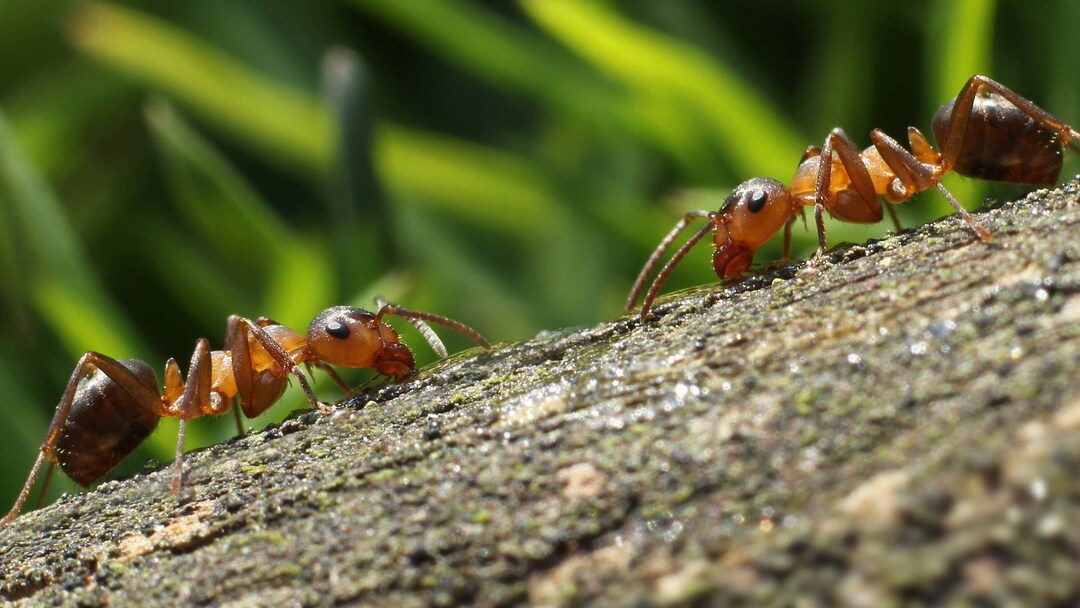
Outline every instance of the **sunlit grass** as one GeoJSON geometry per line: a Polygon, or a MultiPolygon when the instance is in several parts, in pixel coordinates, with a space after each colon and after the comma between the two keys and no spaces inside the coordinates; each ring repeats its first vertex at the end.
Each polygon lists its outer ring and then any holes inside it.
{"type": "Polygon", "coordinates": [[[313,97],[255,73],[210,45],[176,27],[142,13],[108,3],[87,2],[69,20],[72,41],[81,50],[147,86],[184,101],[224,132],[248,142],[270,158],[293,164],[302,169],[315,172],[325,171],[329,163],[329,125],[324,107],[313,97]]]}

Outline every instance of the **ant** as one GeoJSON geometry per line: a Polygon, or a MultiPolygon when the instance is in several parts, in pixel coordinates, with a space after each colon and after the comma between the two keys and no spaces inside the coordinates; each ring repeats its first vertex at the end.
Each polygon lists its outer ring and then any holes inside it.
{"type": "Polygon", "coordinates": [[[936,112],[932,124],[933,135],[942,147],[939,153],[916,127],[908,127],[909,151],[878,128],[870,132],[873,145],[861,151],[842,129],[833,129],[822,146],[808,146],[789,186],[767,177],[755,177],[737,186],[718,211],[689,211],[664,238],[639,272],[624,309],[631,312],[646,280],[672,242],[696,218],[709,220],[673,254],[657,275],[643,300],[639,318],[644,321],[661,286],[688,251],[712,229],[714,270],[719,278],[739,280],[748,268],[756,251],[784,227],[784,261],[789,258],[792,223],[813,205],[818,237],[817,259],[826,250],[823,211],[838,220],[855,223],[876,223],[884,217],[878,196],[891,204],[886,207],[898,231],[901,226],[891,205],[901,203],[921,191],[936,187],[983,242],[993,239],[989,231],[980,225],[938,180],[951,170],[969,177],[1020,184],[1052,184],[1059,178],[1065,146],[1080,154],[1079,132],[998,82],[981,75],[972,75],[957,95],[936,112]]]}
{"type": "MultiPolygon", "coordinates": [[[[487,350],[492,346],[475,330],[447,317],[406,309],[378,298],[376,313],[350,306],[334,306],[316,314],[304,335],[264,317],[254,321],[233,314],[227,321],[227,350],[211,350],[205,337],[197,341],[185,381],[174,358],[165,363],[163,389],[159,391],[156,375],[148,363],[133,359],[118,360],[96,352],[85,353],[76,364],[42,444],[37,459],[12,509],[0,522],[0,527],[17,517],[46,458],[49,462],[41,494],[45,492],[55,464],[83,488],[104,476],[143,441],[164,417],[180,418],[172,493],[178,493],[181,487],[185,421],[202,416],[225,414],[238,396],[243,414],[250,419],[264,412],[284,394],[290,374],[295,376],[314,408],[327,415],[333,408],[318,401],[300,364],[323,369],[348,395],[354,392],[329,365],[370,369],[396,382],[417,370],[412,351],[400,341],[396,331],[381,320],[388,315],[402,316],[415,326],[440,358],[448,356],[445,347],[425,321],[443,325],[468,337],[487,350]]],[[[239,411],[234,409],[239,434],[243,434],[239,411]]]]}

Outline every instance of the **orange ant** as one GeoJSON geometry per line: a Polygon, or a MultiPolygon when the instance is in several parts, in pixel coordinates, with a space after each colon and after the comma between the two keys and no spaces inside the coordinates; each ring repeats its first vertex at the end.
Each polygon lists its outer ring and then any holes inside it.
{"type": "MultiPolygon", "coordinates": [[[[197,341],[185,381],[174,358],[166,361],[164,389],[159,391],[156,375],[147,363],[132,359],[117,360],[96,352],[85,353],[76,364],[27,480],[10,512],[0,521],[0,527],[18,516],[45,460],[50,461],[41,492],[43,496],[55,464],[83,488],[102,477],[147,438],[163,417],[177,417],[179,421],[173,492],[178,493],[181,487],[183,447],[186,421],[200,416],[225,414],[238,396],[243,414],[250,419],[264,412],[284,394],[290,373],[296,377],[313,407],[328,415],[332,408],[318,401],[299,365],[322,368],[348,395],[354,392],[329,365],[371,369],[395,382],[416,371],[412,350],[400,342],[397,332],[381,320],[387,315],[403,316],[417,328],[441,359],[447,355],[444,345],[425,322],[437,323],[463,334],[488,350],[491,346],[478,332],[459,322],[434,314],[409,310],[377,298],[377,313],[350,306],[330,307],[314,317],[304,335],[263,317],[255,322],[235,315],[228,317],[226,349],[211,351],[205,337],[197,341]]],[[[238,431],[243,434],[239,413],[235,409],[238,431]]]]}
{"type": "Polygon", "coordinates": [[[891,204],[886,207],[898,231],[900,226],[891,205],[905,201],[920,191],[936,187],[983,242],[992,238],[938,180],[952,169],[968,177],[1022,184],[1051,184],[1057,181],[1063,162],[1063,147],[1079,152],[1077,131],[1003,85],[987,77],[974,74],[955,97],[936,112],[932,124],[935,139],[944,145],[938,153],[918,128],[908,127],[910,152],[878,128],[870,132],[873,145],[860,152],[856,144],[838,127],[827,136],[823,147],[810,146],[802,158],[789,187],[772,178],[756,177],[739,184],[717,212],[701,210],[688,212],[664,238],[642,268],[629,295],[625,310],[632,311],[645,281],[676,237],[695,219],[706,218],[709,222],[692,235],[658,273],[644,298],[639,318],[644,321],[661,286],[686,253],[712,229],[714,270],[719,278],[739,280],[748,268],[756,251],[784,227],[784,260],[789,258],[792,223],[813,205],[818,237],[817,258],[826,250],[823,211],[838,220],[855,223],[876,223],[884,217],[878,196],[891,204]]]}

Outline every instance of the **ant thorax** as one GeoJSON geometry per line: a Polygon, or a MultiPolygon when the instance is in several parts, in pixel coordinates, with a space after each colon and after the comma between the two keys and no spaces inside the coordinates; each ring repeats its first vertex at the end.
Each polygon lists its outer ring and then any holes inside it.
{"type": "MultiPolygon", "coordinates": [[[[262,328],[273,340],[285,350],[295,363],[301,363],[309,358],[307,340],[305,336],[283,325],[273,324],[262,328]]],[[[249,335],[248,340],[250,347],[252,369],[257,372],[273,369],[278,363],[253,335],[249,335]]]]}

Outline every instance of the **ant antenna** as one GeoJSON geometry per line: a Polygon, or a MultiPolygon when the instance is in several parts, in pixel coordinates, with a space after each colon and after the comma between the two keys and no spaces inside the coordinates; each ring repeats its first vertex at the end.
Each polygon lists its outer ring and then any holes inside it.
{"type": "Polygon", "coordinates": [[[624,310],[628,312],[632,310],[648,276],[658,263],[660,258],[675,239],[687,226],[693,219],[702,218],[712,218],[713,212],[699,210],[688,212],[663,239],[654,251],[639,274],[628,297],[624,310]]]}
{"type": "MultiPolygon", "coordinates": [[[[711,222],[701,228],[682,245],[660,271],[647,292],[642,304],[640,319],[645,320],[653,302],[660,289],[674,268],[689,251],[692,247],[713,229],[713,223],[711,222]]],[[[715,217],[710,213],[710,218],[715,217]]]]}
{"type": "Polygon", "coordinates": [[[375,316],[376,323],[381,322],[382,317],[387,314],[403,317],[413,324],[440,358],[446,358],[447,352],[441,340],[424,321],[438,324],[458,332],[468,337],[485,349],[491,349],[490,343],[481,335],[473,329],[455,320],[436,314],[406,309],[389,302],[380,296],[375,299],[378,309],[375,316]]]}
{"type": "MultiPolygon", "coordinates": [[[[446,358],[448,354],[444,344],[438,336],[423,319],[409,316],[404,317],[412,324],[429,344],[440,359],[446,358]]],[[[381,315],[385,309],[396,308],[381,296],[375,296],[375,303],[379,310],[376,316],[376,324],[381,320],[381,315]]],[[[392,310],[385,310],[389,314],[394,314],[392,310]]]]}

